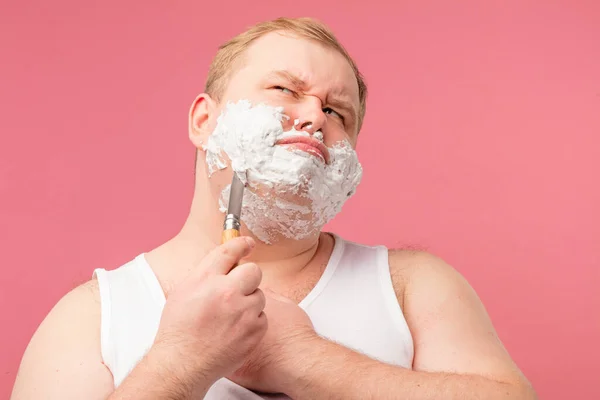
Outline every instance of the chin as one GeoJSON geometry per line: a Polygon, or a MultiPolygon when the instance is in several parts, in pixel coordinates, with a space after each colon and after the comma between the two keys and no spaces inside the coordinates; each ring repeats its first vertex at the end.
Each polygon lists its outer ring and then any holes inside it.
{"type": "Polygon", "coordinates": [[[319,231],[321,227],[314,224],[317,220],[308,199],[299,195],[288,194],[275,196],[262,193],[256,193],[250,189],[245,192],[241,219],[250,231],[261,241],[267,244],[274,244],[284,239],[290,239],[301,240],[309,237],[319,231]]]}

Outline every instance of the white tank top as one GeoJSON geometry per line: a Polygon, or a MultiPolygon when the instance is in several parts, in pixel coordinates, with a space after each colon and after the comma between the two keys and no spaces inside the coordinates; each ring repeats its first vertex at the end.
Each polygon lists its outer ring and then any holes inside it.
{"type": "MultiPolygon", "coordinates": [[[[411,369],[413,358],[413,344],[412,337],[395,294],[389,270],[387,247],[371,247],[348,242],[335,235],[335,244],[329,261],[322,276],[313,289],[298,305],[306,311],[319,335],[380,361],[411,369]]],[[[115,388],[121,383],[152,346],[158,327],[165,300],[161,285],[142,254],[126,264],[114,270],[97,269],[93,272],[98,281],[101,301],[101,352],[103,361],[113,375],[115,388]]],[[[290,399],[282,394],[271,395],[254,393],[223,377],[212,385],[204,399],[209,400],[223,399],[246,400],[269,399],[290,399]]]]}

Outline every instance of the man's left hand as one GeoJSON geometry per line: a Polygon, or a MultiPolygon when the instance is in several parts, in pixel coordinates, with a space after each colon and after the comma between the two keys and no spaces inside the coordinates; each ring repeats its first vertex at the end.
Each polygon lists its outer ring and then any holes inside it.
{"type": "Polygon", "coordinates": [[[294,350],[300,344],[312,340],[317,337],[310,319],[303,309],[294,302],[267,289],[264,291],[266,299],[266,305],[264,310],[268,320],[268,330],[262,340],[246,359],[243,366],[232,375],[227,378],[240,385],[252,390],[268,393],[283,393],[289,379],[290,373],[300,366],[294,366],[298,358],[294,350]]]}

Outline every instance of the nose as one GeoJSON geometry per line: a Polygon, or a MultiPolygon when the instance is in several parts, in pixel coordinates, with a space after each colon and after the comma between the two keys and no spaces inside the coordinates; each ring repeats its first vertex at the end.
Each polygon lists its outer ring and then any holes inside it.
{"type": "Polygon", "coordinates": [[[319,99],[310,98],[305,100],[302,104],[297,104],[291,116],[290,114],[292,124],[295,129],[300,131],[304,131],[312,135],[318,132],[322,132],[324,126],[326,121],[326,117],[322,110],[322,106],[319,99]]]}

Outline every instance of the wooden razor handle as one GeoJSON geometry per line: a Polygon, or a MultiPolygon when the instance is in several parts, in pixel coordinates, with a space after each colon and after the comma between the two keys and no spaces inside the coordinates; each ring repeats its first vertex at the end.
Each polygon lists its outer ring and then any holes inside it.
{"type": "Polygon", "coordinates": [[[240,231],[236,229],[227,229],[229,230],[224,230],[222,233],[222,243],[225,243],[230,240],[235,238],[240,237],[240,231]]]}

